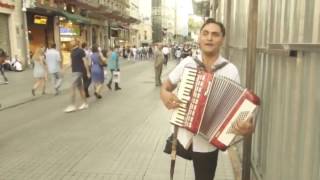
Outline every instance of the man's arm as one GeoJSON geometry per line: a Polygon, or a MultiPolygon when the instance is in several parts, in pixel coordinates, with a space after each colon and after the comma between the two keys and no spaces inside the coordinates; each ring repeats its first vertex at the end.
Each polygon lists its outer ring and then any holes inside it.
{"type": "Polygon", "coordinates": [[[89,79],[91,76],[89,69],[89,65],[88,65],[86,57],[84,56],[82,59],[83,62],[86,70],[87,76],[89,79]]]}
{"type": "Polygon", "coordinates": [[[166,80],[162,85],[160,91],[160,97],[165,106],[169,109],[174,109],[178,107],[179,107],[179,103],[181,103],[181,102],[175,94],[171,92],[176,88],[176,85],[173,84],[169,81],[171,80],[166,80]]]}

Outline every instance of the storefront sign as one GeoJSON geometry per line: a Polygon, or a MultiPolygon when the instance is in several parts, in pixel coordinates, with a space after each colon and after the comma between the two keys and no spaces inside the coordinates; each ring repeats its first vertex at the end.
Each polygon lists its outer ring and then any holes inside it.
{"type": "Polygon", "coordinates": [[[15,7],[15,5],[10,4],[2,2],[1,0],[0,3],[0,7],[10,9],[14,9],[15,7]]]}
{"type": "Polygon", "coordinates": [[[34,24],[46,25],[47,23],[48,17],[47,16],[35,15],[34,16],[34,24]]]}
{"type": "Polygon", "coordinates": [[[60,35],[65,36],[79,36],[80,34],[80,28],[78,27],[71,27],[73,28],[67,27],[60,27],[60,35]]]}

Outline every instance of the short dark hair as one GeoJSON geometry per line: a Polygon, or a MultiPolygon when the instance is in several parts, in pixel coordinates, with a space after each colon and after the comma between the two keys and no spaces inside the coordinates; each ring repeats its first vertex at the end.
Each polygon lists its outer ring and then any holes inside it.
{"type": "Polygon", "coordinates": [[[2,49],[0,47],[0,57],[3,57],[1,58],[7,57],[6,52],[2,49]]]}
{"type": "Polygon", "coordinates": [[[85,43],[82,43],[81,47],[84,48],[88,47],[87,46],[87,43],[83,42],[85,43]]]}
{"type": "Polygon", "coordinates": [[[93,44],[92,49],[93,54],[94,52],[98,52],[98,48],[95,44],[94,46],[93,44]]]}
{"type": "Polygon", "coordinates": [[[55,49],[56,48],[56,44],[54,43],[53,43],[50,45],[52,46],[50,47],[55,49]]]}
{"type": "Polygon", "coordinates": [[[212,18],[210,18],[206,20],[202,26],[201,25],[200,32],[201,32],[205,26],[212,23],[218,25],[220,27],[223,37],[225,36],[225,29],[224,25],[220,22],[219,22],[212,18]]]}

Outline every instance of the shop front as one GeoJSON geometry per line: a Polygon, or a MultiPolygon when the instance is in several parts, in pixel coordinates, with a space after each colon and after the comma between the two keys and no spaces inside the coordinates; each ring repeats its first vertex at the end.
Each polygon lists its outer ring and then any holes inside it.
{"type": "Polygon", "coordinates": [[[39,13],[29,12],[27,14],[28,29],[29,41],[29,46],[31,55],[39,48],[45,48],[50,46],[50,44],[54,43],[54,29],[53,22],[54,16],[52,15],[43,14],[39,13]]]}
{"type": "Polygon", "coordinates": [[[16,38],[16,32],[13,30],[10,31],[11,28],[12,30],[13,25],[12,20],[14,20],[14,11],[16,10],[15,6],[14,1],[8,1],[4,2],[0,1],[0,48],[2,48],[10,57],[16,48],[15,47],[16,44],[12,43],[13,39],[16,38]]]}
{"type": "Polygon", "coordinates": [[[59,24],[60,42],[60,46],[64,61],[64,64],[69,64],[70,62],[70,52],[72,48],[71,43],[72,40],[77,39],[82,40],[81,33],[81,27],[82,25],[75,22],[69,20],[64,17],[59,17],[59,24]]]}
{"type": "Polygon", "coordinates": [[[11,54],[10,51],[10,39],[8,35],[9,35],[9,25],[8,18],[9,20],[9,15],[1,13],[0,14],[0,48],[2,48],[4,50],[9,54],[11,54]]]}

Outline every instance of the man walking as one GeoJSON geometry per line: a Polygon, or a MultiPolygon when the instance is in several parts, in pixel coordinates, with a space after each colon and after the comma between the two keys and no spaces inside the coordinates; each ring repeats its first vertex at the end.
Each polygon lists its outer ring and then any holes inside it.
{"type": "Polygon", "coordinates": [[[88,67],[86,59],[86,55],[83,49],[80,48],[80,42],[77,38],[70,43],[74,47],[71,51],[71,57],[72,77],[71,98],[71,103],[65,110],[65,112],[72,112],[76,110],[77,110],[75,99],[76,97],[76,90],[78,90],[79,91],[82,102],[82,104],[77,108],[80,110],[88,108],[88,104],[85,95],[84,91],[84,87],[82,79],[83,79],[83,75],[86,73],[87,77],[91,78],[88,67]]]}
{"type": "Polygon", "coordinates": [[[3,65],[7,56],[4,50],[0,48],[0,70],[2,77],[3,75],[4,83],[7,84],[8,84],[8,80],[4,72],[4,68],[3,65]]]}
{"type": "Polygon", "coordinates": [[[166,44],[165,46],[164,44],[164,48],[163,46],[162,50],[164,58],[164,65],[167,66],[167,64],[169,57],[170,50],[169,49],[166,44]]]}
{"type": "MultiPolygon", "coordinates": [[[[85,58],[87,62],[89,70],[90,75],[91,73],[91,59],[90,57],[92,53],[91,52],[87,46],[87,43],[82,43],[81,48],[82,46],[82,48],[85,52],[86,56],[85,58]]],[[[91,78],[87,76],[87,73],[84,73],[83,76],[84,89],[85,95],[87,98],[90,97],[89,91],[89,87],[91,83],[91,78]]]]}
{"type": "Polygon", "coordinates": [[[161,51],[162,48],[160,44],[156,44],[155,47],[154,55],[155,59],[154,63],[155,73],[155,85],[157,86],[161,86],[162,82],[161,81],[161,77],[164,60],[164,57],[161,51]]]}
{"type": "MultiPolygon", "coordinates": [[[[114,78],[115,72],[119,73],[120,69],[119,68],[119,57],[116,50],[114,49],[116,48],[111,48],[112,53],[111,53],[108,63],[108,67],[111,73],[111,77],[107,85],[107,86],[110,90],[112,89],[111,84],[112,86],[112,82],[115,77],[114,78]]],[[[121,90],[120,86],[119,88],[119,83],[117,79],[117,83],[115,80],[115,90],[121,90]]]]}
{"type": "Polygon", "coordinates": [[[45,58],[48,69],[48,71],[51,75],[52,81],[55,91],[55,95],[58,95],[59,93],[59,88],[61,87],[62,81],[61,73],[62,64],[61,57],[59,52],[56,48],[56,44],[52,44],[50,48],[48,49],[47,50],[45,54],[45,58]]]}

